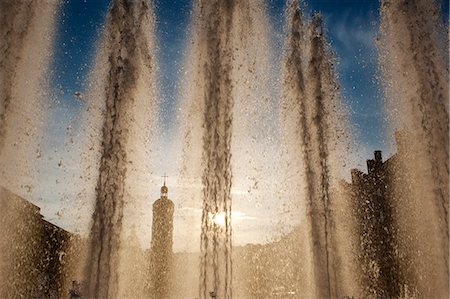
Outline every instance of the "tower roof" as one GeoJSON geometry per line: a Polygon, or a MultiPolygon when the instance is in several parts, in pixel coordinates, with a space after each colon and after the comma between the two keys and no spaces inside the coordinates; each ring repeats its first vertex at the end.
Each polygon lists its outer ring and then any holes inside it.
{"type": "Polygon", "coordinates": [[[167,177],[165,173],[164,176],[161,176],[164,178],[164,182],[162,187],[161,188],[161,197],[167,197],[168,189],[168,187],[166,185],[166,179],[167,177]]]}
{"type": "Polygon", "coordinates": [[[168,187],[164,185],[161,187],[161,193],[168,193],[168,187]]]}

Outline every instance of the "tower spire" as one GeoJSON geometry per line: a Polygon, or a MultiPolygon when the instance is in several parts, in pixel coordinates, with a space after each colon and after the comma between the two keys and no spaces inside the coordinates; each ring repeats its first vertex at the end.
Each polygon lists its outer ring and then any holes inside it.
{"type": "Polygon", "coordinates": [[[166,178],[168,177],[165,172],[163,176],[162,176],[164,179],[164,185],[162,186],[166,186],[166,178]]]}
{"type": "Polygon", "coordinates": [[[164,178],[164,182],[162,187],[161,188],[161,198],[167,198],[168,190],[167,186],[166,185],[166,180],[167,176],[165,173],[164,176],[161,176],[164,178]]]}

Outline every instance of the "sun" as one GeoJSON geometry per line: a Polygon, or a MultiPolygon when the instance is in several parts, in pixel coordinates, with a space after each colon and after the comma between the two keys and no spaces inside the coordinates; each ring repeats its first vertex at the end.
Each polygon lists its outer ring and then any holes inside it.
{"type": "Polygon", "coordinates": [[[218,226],[223,227],[227,226],[226,225],[226,213],[224,212],[220,212],[216,213],[209,213],[209,221],[213,223],[218,226]]]}

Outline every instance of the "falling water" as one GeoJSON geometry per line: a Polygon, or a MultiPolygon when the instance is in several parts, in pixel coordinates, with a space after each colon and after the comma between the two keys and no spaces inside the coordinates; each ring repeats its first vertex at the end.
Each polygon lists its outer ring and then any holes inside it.
{"type": "Polygon", "coordinates": [[[59,7],[59,1],[47,1],[40,3],[33,1],[12,1],[8,0],[0,2],[0,124],[1,178],[3,187],[8,184],[9,188],[19,189],[21,184],[33,188],[33,184],[29,179],[33,167],[29,161],[35,161],[35,151],[39,151],[38,145],[40,132],[46,102],[44,97],[48,97],[48,90],[47,73],[53,40],[53,32],[55,17],[59,7]]]}
{"type": "Polygon", "coordinates": [[[397,135],[397,145],[399,160],[396,170],[398,176],[405,178],[396,184],[398,235],[400,257],[400,270],[407,286],[414,291],[413,294],[419,297],[447,298],[449,294],[448,253],[449,248],[448,221],[449,179],[449,131],[448,100],[449,96],[448,81],[448,28],[444,27],[438,5],[435,1],[416,0],[412,1],[385,1],[381,2],[381,64],[387,92],[387,108],[397,114],[390,115],[394,126],[401,130],[397,135]]]}
{"type": "MultiPolygon", "coordinates": [[[[277,289],[282,286],[296,291],[292,294],[320,298],[333,298],[363,292],[365,297],[404,297],[445,298],[449,296],[448,237],[449,158],[448,97],[448,38],[435,0],[381,1],[381,64],[387,90],[389,111],[393,111],[392,125],[403,130],[398,135],[398,153],[386,164],[395,171],[371,183],[375,193],[394,186],[393,203],[361,202],[368,194],[346,195],[344,206],[351,207],[351,196],[355,196],[359,223],[337,208],[335,190],[338,151],[336,147],[342,136],[344,124],[332,58],[324,36],[320,14],[305,21],[297,0],[289,1],[282,71],[282,114],[290,149],[290,167],[300,167],[294,197],[306,207],[305,233],[295,230],[281,241],[238,250],[246,263],[255,262],[255,267],[244,265],[239,286],[251,289],[245,296],[281,296],[277,289]],[[366,278],[349,283],[367,284],[346,289],[339,285],[347,269],[373,266],[366,278]],[[351,266],[336,263],[338,252],[352,249],[348,242],[354,242],[364,249],[377,251],[376,256],[364,251],[360,260],[346,260],[351,266]],[[336,237],[335,219],[358,227],[347,241],[336,237]],[[386,261],[388,270],[378,268],[377,259],[386,261]],[[303,255],[299,251],[301,241],[310,250],[303,255]],[[272,262],[284,253],[288,261],[272,262]],[[289,269],[278,269],[272,265],[288,265],[289,269]],[[377,222],[373,215],[387,220],[377,222]],[[312,281],[299,283],[299,278],[312,281]]],[[[135,225],[133,216],[141,198],[147,199],[150,170],[148,166],[149,146],[156,117],[154,15],[146,0],[113,0],[109,12],[92,73],[85,122],[85,136],[95,158],[89,157],[89,167],[99,169],[95,174],[95,199],[89,248],[83,278],[87,284],[83,294],[95,298],[139,298],[151,295],[145,288],[152,276],[147,273],[148,261],[138,245],[137,234],[125,235],[127,225],[135,225]]],[[[240,153],[247,138],[255,139],[255,127],[244,123],[250,119],[265,129],[268,121],[254,111],[268,109],[260,98],[263,75],[268,69],[267,61],[255,59],[256,55],[267,55],[266,20],[262,3],[257,0],[207,0],[195,2],[188,61],[188,97],[187,132],[184,138],[186,148],[201,144],[200,154],[189,162],[200,174],[202,186],[202,209],[200,243],[200,266],[190,264],[185,273],[199,271],[199,296],[204,299],[215,295],[219,298],[239,297],[233,277],[233,263],[241,260],[232,252],[231,187],[238,163],[244,159],[240,153]]],[[[45,77],[52,40],[52,30],[59,1],[5,0],[0,2],[0,195],[2,211],[0,246],[0,297],[36,297],[39,290],[36,269],[46,263],[40,260],[45,246],[36,248],[31,245],[40,234],[34,220],[21,205],[9,204],[16,196],[2,187],[9,186],[20,194],[20,183],[33,190],[31,168],[44,114],[45,77]],[[18,225],[16,219],[24,219],[23,226],[18,225]]],[[[189,292],[188,287],[174,292],[189,292]]],[[[32,213],[40,219],[39,211],[32,213]]]]}
{"type": "MultiPolygon", "coordinates": [[[[133,193],[138,186],[134,186],[139,167],[147,160],[147,145],[155,100],[153,96],[154,49],[153,36],[153,15],[147,1],[115,0],[112,4],[108,14],[104,35],[97,63],[106,70],[100,73],[98,78],[94,78],[97,82],[95,89],[102,93],[100,99],[104,101],[101,147],[101,153],[96,191],[96,200],[91,233],[91,241],[86,269],[87,292],[91,298],[115,298],[120,296],[120,285],[123,278],[119,274],[121,261],[122,233],[123,228],[125,204],[135,199],[133,193]]],[[[142,296],[142,294],[126,294],[126,296],[142,296]]],[[[132,273],[126,273],[127,278],[132,278],[132,273]]]]}
{"type": "Polygon", "coordinates": [[[337,92],[337,86],[334,78],[332,64],[323,35],[322,20],[319,14],[314,15],[309,25],[306,35],[301,13],[295,0],[293,1],[289,13],[288,36],[285,45],[285,52],[283,91],[283,110],[284,118],[290,128],[291,134],[298,136],[297,148],[296,152],[301,154],[301,162],[303,169],[305,194],[311,241],[313,278],[316,297],[322,298],[335,296],[332,260],[330,228],[330,192],[332,184],[332,153],[335,143],[339,126],[335,122],[335,114],[340,113],[337,92]]]}
{"type": "MultiPolygon", "coordinates": [[[[307,148],[302,145],[308,142],[304,139],[306,135],[301,133],[306,126],[306,119],[304,116],[306,91],[305,86],[306,50],[306,31],[303,21],[303,16],[298,1],[290,1],[285,12],[286,16],[285,26],[286,36],[284,44],[283,67],[283,87],[281,117],[285,134],[284,142],[287,148],[287,158],[290,162],[285,172],[293,171],[293,179],[289,180],[288,188],[292,192],[293,202],[297,203],[299,194],[307,194],[302,190],[305,189],[304,184],[298,177],[298,173],[302,173],[304,168],[310,166],[304,163],[309,163],[309,160],[303,160],[303,155],[308,155],[307,148]],[[297,136],[292,139],[292,135],[297,136]],[[303,153],[298,156],[298,152],[303,153]],[[296,137],[301,134],[300,138],[296,137]]],[[[311,279],[304,278],[313,276],[312,271],[313,264],[304,263],[300,281],[298,283],[297,292],[312,297],[315,293],[313,289],[314,283],[311,279]]],[[[303,256],[306,260],[311,260],[314,256],[307,250],[303,249],[303,252],[297,252],[299,249],[298,244],[292,244],[288,254],[291,255],[303,256]]],[[[309,239],[310,234],[302,230],[302,235],[296,236],[298,240],[305,239],[309,239]]],[[[302,207],[308,206],[304,202],[302,207]]]]}
{"type": "MultiPolygon", "coordinates": [[[[261,98],[256,99],[254,90],[259,88],[258,83],[267,69],[261,70],[265,64],[260,62],[268,58],[265,52],[267,39],[263,5],[260,1],[202,1],[194,5],[191,34],[192,43],[188,47],[186,85],[184,99],[181,110],[186,123],[184,127],[184,161],[183,174],[194,177],[201,177],[203,202],[202,209],[200,273],[200,298],[209,298],[212,291],[220,298],[232,298],[232,262],[231,199],[230,195],[232,179],[231,166],[234,162],[231,155],[236,138],[232,128],[235,119],[247,121],[254,116],[255,107],[261,102],[261,98]],[[200,153],[196,152],[195,144],[203,144],[200,153]]],[[[237,139],[248,139],[252,133],[244,131],[237,139]]]]}
{"type": "Polygon", "coordinates": [[[39,32],[39,36],[43,38],[43,42],[37,44],[33,44],[34,49],[41,55],[36,61],[45,65],[44,60],[48,59],[46,51],[51,43],[50,36],[45,36],[53,25],[55,9],[58,7],[58,2],[39,4],[35,1],[24,1],[26,0],[14,1],[7,0],[0,3],[0,13],[1,17],[0,30],[0,47],[1,51],[0,60],[1,75],[0,86],[0,149],[2,148],[6,138],[7,122],[14,123],[14,114],[19,113],[15,110],[20,105],[16,102],[22,99],[17,99],[18,95],[17,86],[26,78],[36,80],[41,79],[39,73],[33,73],[30,76],[30,69],[24,70],[22,65],[24,61],[28,61],[26,55],[30,54],[27,48],[30,44],[32,38],[30,34],[39,32]],[[36,31],[38,26],[41,31],[36,31]]]}
{"type": "Polygon", "coordinates": [[[20,194],[26,198],[33,198],[36,181],[36,152],[40,151],[39,140],[45,115],[46,97],[48,97],[48,69],[53,41],[54,20],[59,8],[59,1],[6,0],[0,2],[0,198],[1,226],[0,247],[0,297],[9,298],[39,296],[39,291],[44,291],[43,287],[38,285],[37,278],[41,270],[48,265],[48,261],[40,260],[45,249],[35,245],[40,239],[41,227],[36,224],[36,219],[27,209],[31,205],[26,205],[14,194],[20,194]],[[23,218],[23,222],[16,221],[23,218]]]}
{"type": "Polygon", "coordinates": [[[2,44],[1,45],[2,54],[0,57],[1,75],[0,86],[1,90],[0,125],[0,150],[3,146],[4,139],[6,128],[6,120],[12,96],[12,89],[17,67],[20,57],[19,53],[22,51],[25,36],[30,28],[30,24],[36,8],[32,1],[2,1],[0,4],[1,21],[0,30],[2,44]]]}
{"type": "Polygon", "coordinates": [[[205,88],[204,102],[203,137],[203,202],[201,245],[200,298],[208,298],[209,292],[213,292],[222,298],[231,298],[232,265],[231,260],[231,199],[230,195],[231,185],[231,160],[232,110],[233,104],[231,78],[232,59],[231,38],[230,34],[235,6],[234,1],[212,1],[208,3],[202,3],[200,9],[201,18],[205,20],[200,33],[205,44],[205,64],[203,72],[205,88]],[[217,221],[220,217],[224,217],[224,226],[220,225],[217,221]]]}

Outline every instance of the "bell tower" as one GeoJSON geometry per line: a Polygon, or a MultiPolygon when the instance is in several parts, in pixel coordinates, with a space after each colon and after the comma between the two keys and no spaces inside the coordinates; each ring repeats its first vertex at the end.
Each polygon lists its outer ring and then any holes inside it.
{"type": "Polygon", "coordinates": [[[164,183],[160,190],[161,190],[160,198],[155,201],[153,205],[152,239],[151,242],[151,265],[152,289],[151,291],[154,298],[167,298],[170,288],[170,274],[172,266],[173,229],[173,224],[174,204],[168,197],[168,188],[166,185],[166,175],[164,175],[164,183]]]}

